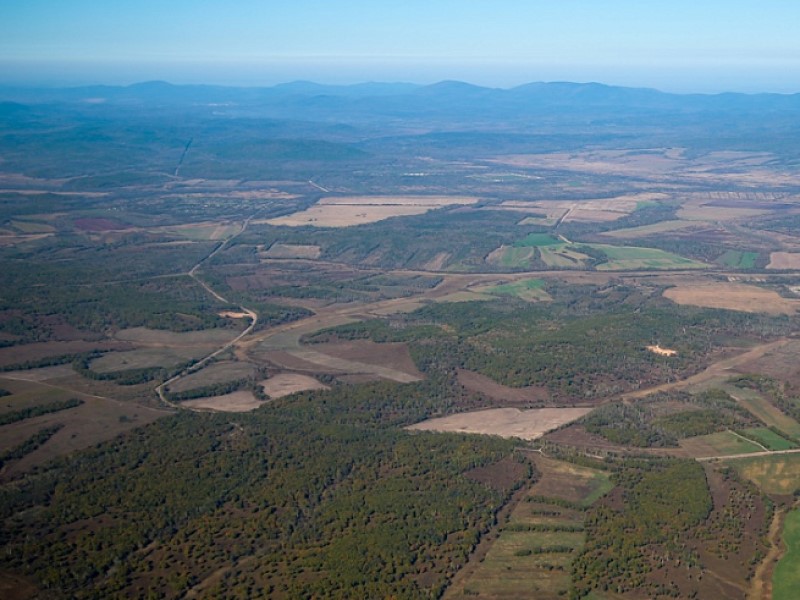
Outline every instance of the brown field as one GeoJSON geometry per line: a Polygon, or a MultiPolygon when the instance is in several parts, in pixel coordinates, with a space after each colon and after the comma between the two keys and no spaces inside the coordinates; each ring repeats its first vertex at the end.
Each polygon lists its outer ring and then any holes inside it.
{"type": "Polygon", "coordinates": [[[690,221],[672,220],[674,221],[664,221],[654,224],[610,231],[601,233],[601,235],[617,238],[641,238],[673,231],[689,229],[694,229],[705,226],[696,222],[690,221]]]}
{"type": "Polygon", "coordinates": [[[5,366],[19,364],[29,361],[34,361],[50,357],[87,352],[94,350],[127,350],[131,348],[131,344],[109,341],[88,341],[76,340],[74,341],[57,341],[36,343],[0,348],[0,366],[5,366]]]}
{"type": "Polygon", "coordinates": [[[321,383],[314,378],[306,375],[291,373],[282,373],[259,382],[265,394],[274,399],[279,398],[303,391],[329,389],[329,387],[321,383]]]}
{"type": "Polygon", "coordinates": [[[553,224],[562,218],[564,222],[574,221],[581,222],[603,222],[614,221],[635,211],[641,202],[653,202],[668,198],[667,194],[653,193],[641,193],[601,199],[589,199],[578,201],[568,201],[556,200],[525,202],[521,201],[506,201],[496,206],[489,207],[493,210],[508,210],[546,215],[544,218],[530,217],[525,221],[535,224],[553,224]]]}
{"type": "Polygon", "coordinates": [[[678,285],[663,291],[665,297],[679,304],[685,304],[704,307],[726,309],[747,312],[762,312],[772,314],[795,314],[800,306],[800,301],[781,297],[777,292],[759,287],[745,284],[719,282],[711,283],[678,285]]]}
{"type": "Polygon", "coordinates": [[[550,408],[523,410],[512,408],[498,408],[457,414],[439,418],[430,419],[408,427],[409,430],[469,433],[514,437],[530,440],[537,439],[546,433],[562,425],[578,419],[590,412],[590,408],[550,408]]]}
{"type": "Polygon", "coordinates": [[[550,398],[547,388],[534,386],[519,388],[514,388],[500,384],[485,376],[475,372],[459,369],[457,375],[459,384],[469,391],[484,394],[499,404],[510,405],[523,405],[540,404],[550,398]]]}
{"type": "Polygon", "coordinates": [[[200,345],[213,346],[219,346],[235,338],[238,332],[224,329],[211,329],[199,331],[193,331],[178,333],[169,331],[149,329],[141,327],[122,330],[116,333],[114,337],[119,340],[143,345],[164,346],[196,346],[200,345]]]}
{"type": "Polygon", "coordinates": [[[202,358],[208,354],[212,346],[197,346],[193,347],[181,346],[179,347],[151,347],[121,352],[110,352],[92,361],[89,366],[94,371],[98,373],[110,373],[135,369],[161,367],[169,368],[177,366],[190,360],[202,358]]]}
{"type": "Polygon", "coordinates": [[[780,252],[773,252],[770,256],[770,262],[766,268],[769,269],[800,269],[800,253],[780,252]]]}
{"type": "Polygon", "coordinates": [[[209,365],[178,380],[169,386],[169,392],[181,392],[216,384],[229,382],[249,377],[255,374],[256,367],[250,363],[234,362],[217,362],[209,365]]]}
{"type": "Polygon", "coordinates": [[[440,207],[475,203],[479,199],[471,197],[425,196],[364,196],[366,197],[332,198],[324,198],[315,205],[303,211],[265,221],[268,225],[287,226],[345,227],[375,222],[398,216],[409,216],[422,214],[440,207]]]}
{"type": "Polygon", "coordinates": [[[382,366],[387,366],[421,379],[425,376],[418,370],[410,354],[407,344],[395,342],[385,343],[378,343],[367,340],[356,340],[352,341],[321,344],[315,344],[313,347],[321,352],[344,359],[382,366]]]}
{"type": "Polygon", "coordinates": [[[267,251],[262,254],[263,258],[285,259],[318,259],[321,253],[321,247],[314,245],[298,245],[275,243],[267,251]]]}
{"type": "Polygon", "coordinates": [[[74,375],[75,371],[70,364],[64,364],[49,367],[45,367],[25,370],[11,371],[0,373],[0,378],[24,381],[46,381],[74,375]]]}
{"type": "Polygon", "coordinates": [[[264,403],[256,399],[250,391],[242,390],[223,395],[189,400],[181,402],[181,406],[194,410],[206,410],[216,412],[249,412],[259,407],[264,403]]]}

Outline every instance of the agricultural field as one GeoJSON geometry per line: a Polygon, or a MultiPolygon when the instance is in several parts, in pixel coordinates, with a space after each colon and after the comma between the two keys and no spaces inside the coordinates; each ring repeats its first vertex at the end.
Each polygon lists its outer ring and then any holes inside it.
{"type": "Polygon", "coordinates": [[[743,477],[753,482],[762,490],[768,494],[780,496],[788,496],[794,494],[800,487],[800,454],[780,454],[772,456],[763,456],[733,460],[728,463],[743,477]]]}
{"type": "Polygon", "coordinates": [[[535,440],[550,431],[580,418],[592,410],[587,408],[549,408],[522,410],[515,408],[497,408],[467,413],[463,413],[427,420],[408,427],[409,431],[426,431],[470,433],[499,436],[509,438],[515,437],[527,440],[535,440]]]}
{"type": "Polygon", "coordinates": [[[774,252],[770,254],[770,261],[766,269],[789,269],[794,270],[800,268],[800,253],[778,252],[774,252]]]}
{"type": "Polygon", "coordinates": [[[274,399],[280,398],[300,392],[311,390],[329,389],[327,386],[321,383],[316,379],[306,375],[290,373],[281,373],[259,382],[263,391],[269,398],[274,399]]]}
{"type": "Polygon", "coordinates": [[[664,291],[664,297],[669,299],[679,304],[751,312],[763,312],[773,314],[795,314],[800,306],[800,302],[780,296],[776,291],[753,285],[737,283],[718,282],[714,283],[678,285],[664,291]]]}
{"type": "Polygon", "coordinates": [[[570,566],[573,558],[583,545],[585,537],[583,531],[584,509],[613,488],[606,473],[556,460],[531,455],[539,475],[538,481],[520,497],[517,504],[500,525],[497,538],[492,540],[487,552],[480,560],[468,563],[445,595],[445,599],[467,598],[506,599],[534,596],[545,599],[563,597],[571,587],[570,566]]]}
{"type": "Polygon", "coordinates": [[[634,247],[599,245],[594,245],[593,248],[602,252],[607,258],[607,262],[603,262],[596,267],[600,270],[667,270],[700,269],[708,268],[705,264],[657,249],[634,247]]]}
{"type": "Polygon", "coordinates": [[[216,412],[234,413],[249,412],[261,406],[262,402],[255,398],[252,393],[248,391],[242,390],[215,396],[205,397],[184,401],[181,405],[192,410],[204,410],[216,412]]]}
{"type": "Polygon", "coordinates": [[[800,510],[794,509],[786,515],[782,536],[786,551],[776,566],[773,577],[773,600],[790,600],[795,597],[800,586],[800,573],[797,568],[798,561],[800,561],[800,510]]]}
{"type": "Polygon", "coordinates": [[[540,279],[522,279],[510,283],[502,284],[476,286],[470,290],[480,294],[486,294],[498,296],[513,296],[530,302],[543,301],[548,301],[552,299],[545,289],[545,281],[540,279]]]}
{"type": "Polygon", "coordinates": [[[744,454],[764,451],[763,447],[754,441],[730,431],[724,431],[711,434],[687,438],[680,441],[680,446],[690,456],[697,458],[744,454]]]}
{"type": "Polygon", "coordinates": [[[716,259],[716,262],[724,266],[736,269],[752,269],[756,266],[756,262],[759,256],[757,252],[742,251],[734,250],[728,250],[716,259]]]}
{"type": "Polygon", "coordinates": [[[753,440],[765,447],[768,450],[777,451],[797,448],[797,444],[787,439],[767,428],[752,428],[742,430],[738,432],[745,437],[753,440]]]}
{"type": "Polygon", "coordinates": [[[415,196],[370,196],[368,197],[326,197],[310,208],[287,216],[268,220],[264,222],[274,226],[349,227],[377,222],[394,217],[405,217],[423,214],[439,208],[455,205],[466,205],[475,203],[479,199],[468,197],[415,196]]]}

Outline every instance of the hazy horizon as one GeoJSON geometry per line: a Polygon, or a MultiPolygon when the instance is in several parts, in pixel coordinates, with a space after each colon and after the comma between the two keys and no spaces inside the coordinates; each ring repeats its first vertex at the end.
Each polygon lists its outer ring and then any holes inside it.
{"type": "Polygon", "coordinates": [[[800,6],[772,0],[755,4],[741,0],[710,0],[701,4],[682,0],[660,6],[620,0],[600,4],[579,0],[544,5],[510,0],[462,2],[443,0],[433,3],[416,0],[393,4],[348,0],[324,5],[306,0],[280,4],[243,0],[231,5],[214,0],[200,4],[179,0],[166,4],[145,0],[101,4],[87,0],[66,3],[50,0],[0,4],[0,84],[66,86],[97,84],[122,85],[149,80],[226,85],[267,86],[294,80],[310,80],[325,84],[348,84],[366,81],[406,81],[423,85],[443,80],[459,80],[491,87],[510,87],[533,81],[590,81],[682,93],[755,92],[800,93],[800,41],[794,29],[800,18],[800,6]]]}

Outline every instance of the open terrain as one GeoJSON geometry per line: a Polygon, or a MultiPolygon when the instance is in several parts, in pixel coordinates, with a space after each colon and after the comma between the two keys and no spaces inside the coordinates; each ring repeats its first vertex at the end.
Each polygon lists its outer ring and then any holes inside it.
{"type": "Polygon", "coordinates": [[[318,86],[302,83],[250,91],[153,83],[123,88],[0,91],[0,476],[2,500],[0,595],[7,597],[354,597],[377,598],[751,598],[784,597],[795,584],[796,492],[800,454],[800,240],[800,205],[795,98],[778,96],[687,97],[595,85],[545,84],[495,91],[446,82],[437,86],[318,86]]]}

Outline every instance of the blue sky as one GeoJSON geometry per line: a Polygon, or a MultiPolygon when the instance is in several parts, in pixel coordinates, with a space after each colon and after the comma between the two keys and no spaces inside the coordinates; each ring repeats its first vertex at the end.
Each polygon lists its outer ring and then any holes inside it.
{"type": "Polygon", "coordinates": [[[302,78],[330,84],[371,80],[428,83],[444,79],[459,79],[479,84],[506,87],[532,81],[567,80],[646,86],[677,91],[763,91],[800,92],[800,3],[793,0],[706,0],[655,2],[624,0],[406,0],[402,1],[360,0],[228,0],[1,0],[0,5],[0,81],[55,84],[126,83],[159,78],[177,82],[267,85],[302,78]]]}

